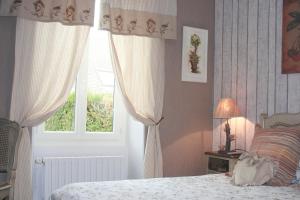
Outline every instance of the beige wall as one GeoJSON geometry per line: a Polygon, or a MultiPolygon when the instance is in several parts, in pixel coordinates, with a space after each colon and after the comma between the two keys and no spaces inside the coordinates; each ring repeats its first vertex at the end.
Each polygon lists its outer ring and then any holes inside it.
{"type": "Polygon", "coordinates": [[[166,74],[165,97],[163,114],[165,118],[161,125],[161,140],[163,152],[164,166],[164,176],[196,175],[204,173],[206,166],[205,160],[203,155],[204,149],[211,149],[212,131],[212,124],[213,70],[214,64],[213,60],[214,46],[214,0],[178,0],[178,21],[177,40],[168,40],[166,43],[166,74]],[[208,29],[209,33],[208,62],[208,81],[206,84],[200,83],[181,82],[181,75],[182,26],[188,26],[208,29]]]}
{"type": "Polygon", "coordinates": [[[14,64],[14,53],[15,39],[15,35],[16,19],[11,17],[0,17],[0,117],[6,117],[6,119],[9,115],[9,111],[11,94],[12,83],[14,64]]]}

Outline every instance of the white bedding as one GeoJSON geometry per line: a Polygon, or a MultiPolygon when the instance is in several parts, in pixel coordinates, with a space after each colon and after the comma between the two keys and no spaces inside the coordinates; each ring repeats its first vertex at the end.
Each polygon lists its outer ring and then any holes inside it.
{"type": "Polygon", "coordinates": [[[193,177],[163,178],[152,179],[132,180],[101,182],[94,182],[78,183],[67,185],[53,193],[50,200],[200,200],[241,200],[245,199],[270,200],[295,200],[300,199],[300,188],[284,187],[258,186],[241,187],[233,186],[230,182],[230,178],[222,174],[216,175],[209,175],[193,177]]]}

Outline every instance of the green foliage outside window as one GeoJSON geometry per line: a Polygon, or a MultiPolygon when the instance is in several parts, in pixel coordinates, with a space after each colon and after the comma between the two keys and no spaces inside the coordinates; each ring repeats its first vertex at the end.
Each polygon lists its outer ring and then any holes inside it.
{"type": "MultiPolygon", "coordinates": [[[[87,114],[86,131],[91,132],[112,132],[113,128],[113,95],[109,93],[105,93],[101,94],[88,94],[87,105],[87,114]]],[[[75,107],[75,102],[76,96],[74,91],[70,95],[67,101],[64,106],[55,113],[51,118],[46,121],[45,126],[46,131],[74,131],[75,107]]]]}
{"type": "Polygon", "coordinates": [[[88,94],[87,105],[87,114],[86,131],[91,132],[112,132],[113,128],[113,98],[112,94],[107,93],[105,94],[88,94]]]}
{"type": "Polygon", "coordinates": [[[45,130],[48,131],[70,131],[74,130],[75,106],[75,92],[74,92],[70,94],[67,101],[62,108],[61,108],[50,118],[46,121],[45,126],[45,130]]]}

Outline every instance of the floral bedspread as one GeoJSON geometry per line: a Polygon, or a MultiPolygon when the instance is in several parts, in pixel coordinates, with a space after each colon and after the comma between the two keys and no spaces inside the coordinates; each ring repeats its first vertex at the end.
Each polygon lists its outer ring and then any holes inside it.
{"type": "Polygon", "coordinates": [[[51,200],[221,200],[250,200],[254,199],[261,200],[293,200],[300,199],[300,188],[292,187],[251,186],[245,187],[233,186],[230,182],[230,178],[221,174],[210,175],[191,177],[161,178],[151,179],[133,180],[98,182],[90,182],[78,183],[67,185],[56,191],[51,195],[51,200]]]}

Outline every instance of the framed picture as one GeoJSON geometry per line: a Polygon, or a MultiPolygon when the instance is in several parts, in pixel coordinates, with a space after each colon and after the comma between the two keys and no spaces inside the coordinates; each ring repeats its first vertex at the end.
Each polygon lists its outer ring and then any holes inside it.
{"type": "Polygon", "coordinates": [[[183,26],[183,34],[182,57],[182,81],[193,82],[198,82],[207,83],[207,62],[208,40],[208,30],[196,28],[189,27],[183,26]]]}
{"type": "Polygon", "coordinates": [[[283,31],[282,52],[282,73],[284,74],[295,73],[300,73],[300,1],[296,0],[285,0],[287,1],[283,1],[283,28],[282,33],[283,31]]]}

